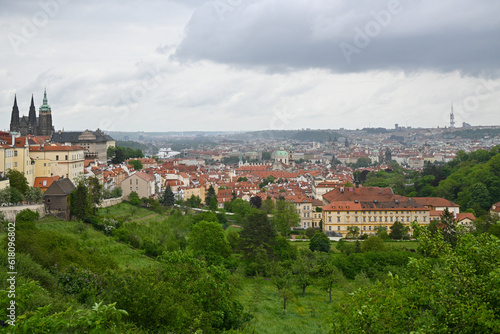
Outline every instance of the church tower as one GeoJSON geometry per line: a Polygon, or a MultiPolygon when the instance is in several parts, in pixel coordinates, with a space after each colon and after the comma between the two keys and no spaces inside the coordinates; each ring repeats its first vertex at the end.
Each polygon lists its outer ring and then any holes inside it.
{"type": "Polygon", "coordinates": [[[43,103],[39,110],[39,128],[38,135],[41,136],[50,136],[53,134],[54,130],[52,123],[51,109],[48,103],[46,90],[45,88],[44,93],[43,103]]]}
{"type": "Polygon", "coordinates": [[[34,103],[33,94],[32,96],[31,103],[29,111],[28,122],[28,133],[32,135],[38,135],[38,124],[36,114],[36,109],[34,103]]]}
{"type": "Polygon", "coordinates": [[[19,110],[17,104],[17,96],[15,96],[14,103],[11,116],[10,128],[10,132],[19,132],[19,110]]]}

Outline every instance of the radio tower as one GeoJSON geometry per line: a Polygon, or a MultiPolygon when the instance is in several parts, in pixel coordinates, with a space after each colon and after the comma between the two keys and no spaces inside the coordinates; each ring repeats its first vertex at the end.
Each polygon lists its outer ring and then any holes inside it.
{"type": "Polygon", "coordinates": [[[454,128],[455,126],[455,120],[453,110],[453,104],[451,104],[451,108],[450,121],[450,128],[454,128]]]}

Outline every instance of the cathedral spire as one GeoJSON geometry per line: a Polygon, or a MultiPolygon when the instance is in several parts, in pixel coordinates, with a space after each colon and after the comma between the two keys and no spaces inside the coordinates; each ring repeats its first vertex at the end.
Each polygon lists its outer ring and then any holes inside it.
{"type": "MultiPolygon", "coordinates": [[[[33,94],[32,96],[31,103],[29,111],[28,122],[31,129],[36,129],[37,125],[36,112],[36,107],[35,109],[33,94]]],[[[33,132],[32,134],[34,134],[33,132]]]]}
{"type": "Polygon", "coordinates": [[[17,95],[15,95],[14,103],[11,116],[10,131],[13,132],[18,132],[19,130],[19,111],[17,103],[17,95]]]}
{"type": "Polygon", "coordinates": [[[42,113],[46,113],[50,114],[51,110],[50,106],[48,104],[47,93],[45,88],[44,93],[43,103],[39,110],[41,114],[42,113]]]}

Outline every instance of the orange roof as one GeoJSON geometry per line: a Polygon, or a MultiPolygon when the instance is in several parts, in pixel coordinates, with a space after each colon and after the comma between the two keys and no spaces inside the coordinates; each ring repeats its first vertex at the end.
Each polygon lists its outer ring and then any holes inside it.
{"type": "Polygon", "coordinates": [[[30,146],[30,151],[34,152],[51,151],[71,151],[84,150],[84,148],[80,146],[75,146],[55,145],[46,145],[44,146],[30,146]]]}
{"type": "Polygon", "coordinates": [[[458,213],[457,216],[456,220],[459,222],[465,219],[469,219],[473,221],[477,220],[473,213],[458,213]]]}
{"type": "Polygon", "coordinates": [[[414,197],[413,199],[421,205],[427,206],[438,207],[460,207],[459,205],[452,202],[443,198],[431,197],[414,197]]]}
{"type": "Polygon", "coordinates": [[[43,191],[47,190],[50,185],[54,182],[60,179],[60,177],[58,176],[54,176],[52,177],[39,177],[35,178],[34,183],[34,187],[39,188],[43,191]]]}

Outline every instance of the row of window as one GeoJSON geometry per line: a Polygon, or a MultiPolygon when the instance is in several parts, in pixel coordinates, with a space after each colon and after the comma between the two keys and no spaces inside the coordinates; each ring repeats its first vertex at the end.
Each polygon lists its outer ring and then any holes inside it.
{"type": "MultiPolygon", "coordinates": [[[[393,211],[373,211],[373,214],[393,214],[393,211]]],[[[372,214],[372,211],[361,211],[360,214],[372,214]]],[[[395,214],[405,214],[405,211],[395,211],[395,214]]],[[[425,212],[423,211],[416,211],[413,213],[417,214],[421,214],[425,212]]],[[[350,211],[346,211],[346,214],[348,215],[352,212],[350,211]]],[[[337,214],[340,215],[341,213],[341,211],[337,211],[337,214]]],[[[358,211],[354,211],[354,214],[358,214],[358,211]]],[[[406,211],[406,214],[410,214],[410,211],[406,211]]]]}
{"type": "MultiPolygon", "coordinates": [[[[386,217],[388,216],[382,217],[383,216],[378,217],[374,216],[372,221],[372,216],[368,217],[368,222],[377,222],[377,218],[379,218],[378,221],[381,222],[391,222],[398,221],[403,222],[405,221],[405,217],[401,216],[402,217],[386,217]]],[[[407,222],[414,221],[418,221],[418,217],[414,217],[413,220],[412,219],[411,217],[407,216],[406,219],[407,222]]],[[[341,222],[341,217],[337,215],[337,222],[341,222]]],[[[367,217],[361,217],[363,218],[362,222],[367,222],[367,217]]],[[[332,222],[332,217],[328,217],[328,222],[332,222]]],[[[355,222],[359,222],[359,218],[355,216],[355,222]]],[[[425,216],[424,215],[423,220],[425,222],[427,221],[427,217],[425,216]]],[[[349,217],[346,217],[346,220],[349,220],[349,217]]]]}

